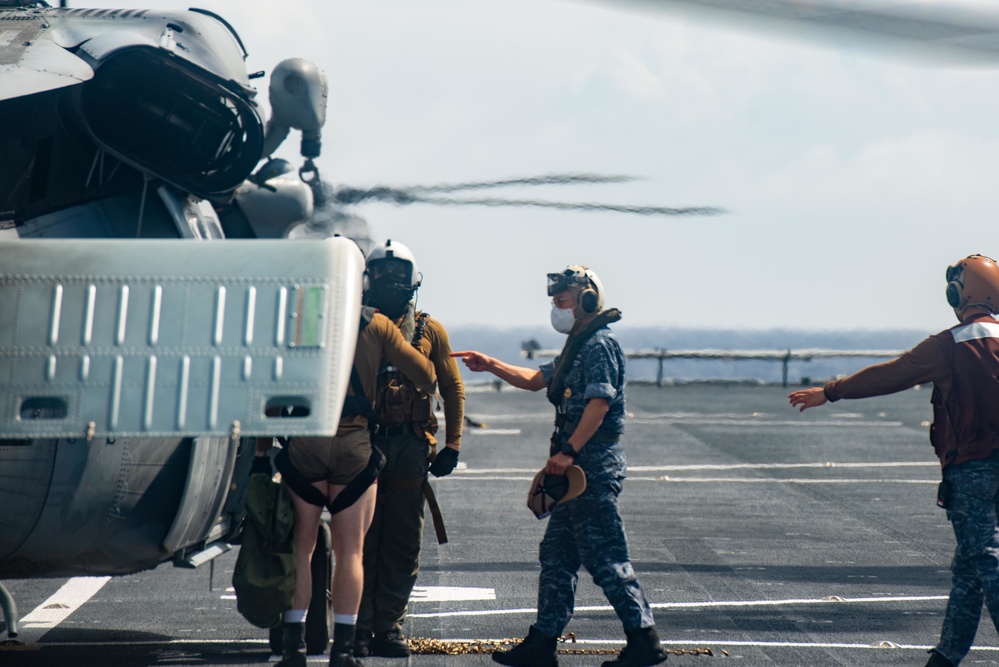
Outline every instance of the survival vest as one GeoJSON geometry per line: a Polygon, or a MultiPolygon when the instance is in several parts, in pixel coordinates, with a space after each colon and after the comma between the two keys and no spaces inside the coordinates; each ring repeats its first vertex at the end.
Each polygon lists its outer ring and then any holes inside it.
{"type": "MultiPolygon", "coordinates": [[[[410,380],[393,365],[385,363],[379,370],[375,402],[379,423],[383,425],[413,424],[416,432],[420,433],[423,426],[432,419],[432,395],[416,388],[410,380]]],[[[422,312],[417,318],[411,344],[420,351],[429,315],[422,312]]]]}
{"type": "Polygon", "coordinates": [[[985,316],[970,323],[958,325],[936,336],[951,358],[952,386],[946,398],[940,389],[935,386],[932,398],[934,420],[930,432],[931,443],[943,467],[968,461],[984,459],[999,448],[999,324],[992,316],[985,316]]]}

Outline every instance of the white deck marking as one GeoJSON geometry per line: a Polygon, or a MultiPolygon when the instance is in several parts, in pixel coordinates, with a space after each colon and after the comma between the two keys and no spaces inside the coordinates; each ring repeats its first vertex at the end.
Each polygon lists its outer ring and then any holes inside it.
{"type": "MultiPolygon", "coordinates": [[[[719,608],[758,607],[775,607],[805,605],[890,603],[933,601],[946,601],[949,596],[899,596],[851,598],[841,598],[836,595],[822,598],[785,599],[779,600],[719,601],[652,603],[651,608],[658,609],[719,608]]],[[[429,618],[441,618],[445,617],[532,614],[537,612],[537,608],[520,608],[514,609],[475,610],[415,613],[408,614],[409,617],[429,618]]],[[[613,611],[613,607],[605,604],[595,606],[577,606],[575,611],[613,611]]]]}
{"type": "MultiPolygon", "coordinates": [[[[804,463],[743,463],[721,464],[697,464],[642,466],[628,466],[628,472],[658,472],[748,470],[820,469],[909,468],[939,468],[939,463],[935,461],[867,462],[846,462],[821,461],[804,463]]],[[[489,468],[469,469],[456,470],[454,477],[470,475],[519,474],[530,474],[532,479],[537,470],[536,468],[489,468]]]]}
{"type": "MultiPolygon", "coordinates": [[[[935,470],[940,466],[936,461],[852,462],[821,461],[805,463],[752,463],[632,466],[628,467],[628,482],[711,483],[775,484],[906,484],[927,485],[940,483],[936,473],[929,479],[852,478],[817,477],[813,478],[739,477],[690,477],[665,475],[661,476],[637,475],[633,473],[709,471],[776,470],[809,469],[821,470],[850,469],[873,469],[880,470],[910,468],[935,470]]],[[[471,469],[467,468],[454,473],[438,483],[447,483],[464,480],[487,481],[531,481],[536,473],[537,469],[515,468],[505,468],[471,469]]]]}
{"type": "Polygon", "coordinates": [[[522,433],[521,429],[512,428],[508,429],[477,428],[471,431],[476,437],[487,436],[506,436],[519,435],[522,433]]]}
{"type": "Polygon", "coordinates": [[[409,602],[439,602],[462,601],[496,600],[495,590],[491,588],[455,587],[414,586],[409,602]]]}
{"type": "Polygon", "coordinates": [[[60,589],[32,611],[21,619],[19,626],[20,631],[16,639],[27,644],[35,643],[50,630],[55,627],[85,603],[107,583],[111,577],[76,577],[68,580],[60,589]]]}
{"type": "Polygon", "coordinates": [[[657,466],[628,466],[628,472],[678,471],[701,470],[775,469],[820,468],[874,468],[939,467],[939,463],[935,461],[895,462],[833,462],[792,463],[758,463],[714,464],[669,465],[657,466]]]}

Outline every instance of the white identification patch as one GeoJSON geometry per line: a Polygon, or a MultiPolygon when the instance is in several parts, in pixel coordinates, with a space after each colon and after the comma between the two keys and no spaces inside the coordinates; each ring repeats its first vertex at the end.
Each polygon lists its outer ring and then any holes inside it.
{"type": "Polygon", "coordinates": [[[495,590],[491,588],[453,587],[425,587],[415,586],[410,598],[410,602],[438,602],[484,600],[496,600],[495,590]]]}

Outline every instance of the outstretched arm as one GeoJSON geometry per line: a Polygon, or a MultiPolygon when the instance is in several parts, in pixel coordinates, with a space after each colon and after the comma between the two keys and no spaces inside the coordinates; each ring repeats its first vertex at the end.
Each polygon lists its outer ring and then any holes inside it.
{"type": "Polygon", "coordinates": [[[799,411],[803,411],[808,408],[821,406],[827,402],[827,398],[822,387],[815,387],[807,389],[795,391],[788,395],[790,405],[793,407],[801,406],[799,411]]]}
{"type": "Polygon", "coordinates": [[[488,371],[515,387],[532,391],[538,391],[546,386],[540,370],[511,365],[476,351],[458,351],[450,353],[452,357],[461,358],[469,370],[476,372],[488,371]]]}

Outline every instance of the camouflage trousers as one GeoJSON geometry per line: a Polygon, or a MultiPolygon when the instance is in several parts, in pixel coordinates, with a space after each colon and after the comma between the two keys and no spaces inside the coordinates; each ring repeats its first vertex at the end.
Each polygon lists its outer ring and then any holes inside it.
{"type": "Polygon", "coordinates": [[[616,489],[600,484],[593,484],[578,498],[554,508],[540,547],[539,559],[541,564],[538,595],[538,614],[535,626],[543,635],[550,637],[560,636],[573,615],[579,567],[584,566],[610,602],[626,631],[653,626],[654,622],[651,609],[638,582],[630,560],[623,522],[619,514],[616,489]]]}
{"type": "Polygon", "coordinates": [[[957,543],[952,565],[952,588],[946,610],[940,642],[936,650],[956,665],[967,655],[974,641],[984,603],[987,607],[995,625],[999,630],[999,543],[997,506],[999,502],[999,456],[994,455],[987,459],[967,462],[944,470],[944,481],[950,486],[948,517],[952,523],[957,543]]]}

